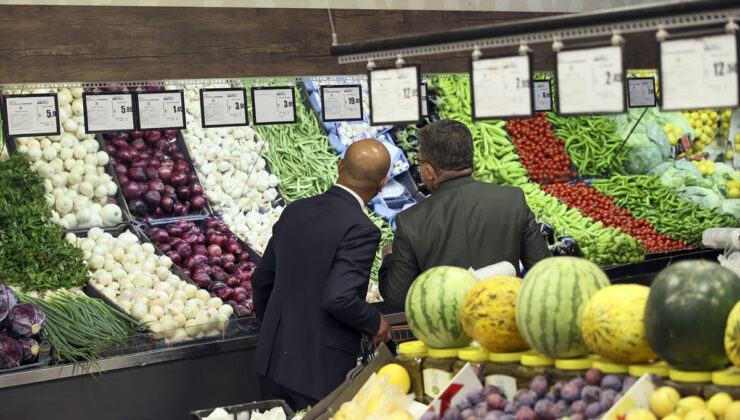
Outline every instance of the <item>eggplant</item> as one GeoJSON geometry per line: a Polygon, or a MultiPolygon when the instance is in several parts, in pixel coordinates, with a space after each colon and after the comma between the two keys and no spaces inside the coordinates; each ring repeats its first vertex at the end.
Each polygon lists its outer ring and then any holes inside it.
{"type": "Polygon", "coordinates": [[[0,336],[0,368],[5,369],[14,368],[20,366],[22,358],[22,350],[20,344],[13,338],[4,336],[0,336]]]}
{"type": "Polygon", "coordinates": [[[568,249],[562,245],[558,245],[552,249],[552,252],[554,256],[566,256],[570,255],[568,249]]]}
{"type": "Polygon", "coordinates": [[[45,315],[41,309],[36,305],[28,303],[22,303],[14,306],[11,310],[9,315],[9,319],[11,323],[11,332],[14,337],[19,338],[25,338],[35,336],[39,334],[45,325],[45,315]]]}
{"type": "Polygon", "coordinates": [[[547,223],[540,223],[539,226],[539,231],[540,233],[548,244],[552,245],[554,243],[554,239],[555,233],[553,227],[547,223]]]}
{"type": "Polygon", "coordinates": [[[580,248],[574,238],[567,236],[558,237],[558,241],[569,251],[569,255],[579,257],[581,256],[581,252],[580,248]]]}
{"type": "Polygon", "coordinates": [[[22,356],[21,363],[33,363],[37,361],[39,350],[39,345],[37,341],[32,338],[22,338],[17,340],[17,341],[21,348],[22,356]]]}

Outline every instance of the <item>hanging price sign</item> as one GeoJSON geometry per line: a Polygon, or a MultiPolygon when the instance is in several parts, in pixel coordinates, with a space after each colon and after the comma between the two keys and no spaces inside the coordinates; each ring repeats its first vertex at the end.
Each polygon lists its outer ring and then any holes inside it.
{"type": "Polygon", "coordinates": [[[297,119],[295,107],[295,92],[293,87],[289,86],[281,87],[253,87],[251,90],[253,108],[254,124],[276,124],[295,123],[297,119]]]}
{"type": "Polygon", "coordinates": [[[624,92],[622,50],[620,46],[606,46],[608,47],[587,48],[558,52],[556,56],[556,79],[558,90],[558,113],[563,115],[572,114],[623,113],[625,109],[625,97],[624,92]]]}
{"type": "Polygon", "coordinates": [[[321,86],[321,105],[323,121],[329,122],[340,121],[359,121],[363,120],[362,96],[360,85],[338,85],[334,86],[321,86]]]}
{"type": "Polygon", "coordinates": [[[628,103],[630,108],[643,107],[652,107],[656,105],[655,79],[652,77],[647,77],[643,78],[627,78],[628,86],[628,103]]]}
{"type": "Polygon", "coordinates": [[[664,41],[660,43],[660,63],[661,109],[666,110],[675,110],[734,107],[738,106],[738,100],[737,35],[722,35],[664,41]]]}
{"type": "Polygon", "coordinates": [[[182,90],[173,90],[171,91],[147,92],[137,93],[137,101],[139,120],[139,125],[141,130],[186,129],[186,122],[184,106],[184,96],[182,90]]]}
{"type": "Polygon", "coordinates": [[[57,135],[60,133],[60,122],[58,112],[58,100],[56,94],[32,94],[30,95],[8,95],[3,97],[3,118],[6,123],[8,136],[34,136],[57,135]]]}
{"type": "Polygon", "coordinates": [[[131,131],[136,130],[133,94],[129,93],[89,93],[85,92],[83,95],[83,102],[85,130],[86,133],[99,133],[117,131],[131,131]]]}
{"type": "Polygon", "coordinates": [[[530,55],[490,58],[483,58],[476,60],[471,60],[471,93],[473,113],[473,119],[478,120],[498,118],[531,117],[532,113],[532,93],[530,80],[531,74],[531,64],[530,55]]]}
{"type": "Polygon", "coordinates": [[[376,69],[368,72],[368,80],[370,95],[370,113],[371,125],[409,124],[418,122],[421,118],[420,81],[420,70],[418,65],[412,65],[399,68],[376,69]]]}
{"type": "Polygon", "coordinates": [[[427,85],[426,83],[422,83],[420,87],[421,112],[422,117],[427,117],[428,115],[428,104],[427,89],[427,85]]]}
{"type": "Polygon", "coordinates": [[[551,85],[550,80],[539,80],[533,82],[534,112],[547,112],[552,111],[552,100],[551,85]]]}
{"type": "Polygon", "coordinates": [[[249,124],[248,119],[246,96],[246,89],[242,88],[213,88],[213,89],[200,89],[201,121],[203,128],[245,126],[249,124]]]}

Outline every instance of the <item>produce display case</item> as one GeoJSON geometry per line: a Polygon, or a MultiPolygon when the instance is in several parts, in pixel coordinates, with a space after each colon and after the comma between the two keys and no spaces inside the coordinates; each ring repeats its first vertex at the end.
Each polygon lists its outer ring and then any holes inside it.
{"type": "MultiPolygon", "coordinates": [[[[234,420],[249,419],[255,411],[265,412],[266,411],[277,408],[281,408],[286,415],[287,419],[291,419],[295,414],[291,408],[282,400],[268,400],[225,407],[221,408],[226,411],[230,416],[228,417],[234,420]]],[[[205,409],[191,412],[192,420],[201,420],[207,417],[213,413],[214,409],[205,409]]]]}

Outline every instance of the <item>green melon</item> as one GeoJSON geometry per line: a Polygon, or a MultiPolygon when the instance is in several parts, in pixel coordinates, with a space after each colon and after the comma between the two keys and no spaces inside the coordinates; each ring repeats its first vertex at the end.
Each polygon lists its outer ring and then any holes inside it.
{"type": "Polygon", "coordinates": [[[445,348],[460,347],[470,344],[471,340],[466,334],[462,326],[460,318],[464,300],[467,293],[477,282],[477,278],[465,269],[449,266],[440,266],[429,269],[418,276],[412,284],[407,295],[405,306],[407,321],[414,335],[429,347],[434,348],[445,348]]]}
{"type": "Polygon", "coordinates": [[[519,331],[530,346],[543,354],[553,358],[571,358],[581,356],[589,352],[581,336],[581,325],[583,309],[592,295],[610,284],[608,277],[596,264],[581,258],[561,256],[544,259],[539,262],[527,273],[517,299],[516,318],[519,331]]]}
{"type": "Polygon", "coordinates": [[[691,260],[676,263],[661,271],[651,285],[645,311],[645,323],[647,338],[650,345],[661,358],[675,368],[690,371],[709,371],[723,367],[729,361],[724,346],[725,327],[732,308],[740,299],[740,278],[731,271],[714,262],[703,260],[691,260]]]}

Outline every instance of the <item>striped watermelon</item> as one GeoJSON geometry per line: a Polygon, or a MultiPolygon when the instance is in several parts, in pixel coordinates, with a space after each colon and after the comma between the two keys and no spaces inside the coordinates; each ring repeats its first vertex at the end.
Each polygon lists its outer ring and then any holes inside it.
{"type": "Polygon", "coordinates": [[[464,300],[467,293],[477,282],[476,277],[465,269],[449,266],[439,266],[427,270],[417,277],[411,286],[407,294],[405,306],[407,321],[414,335],[431,348],[445,348],[460,347],[470,344],[471,340],[466,334],[461,324],[460,317],[464,300]]]}
{"type": "Polygon", "coordinates": [[[519,331],[527,342],[539,352],[554,358],[569,358],[581,356],[589,352],[581,337],[581,323],[583,310],[590,297],[599,290],[610,285],[608,277],[596,264],[581,258],[560,256],[548,258],[537,263],[526,275],[517,300],[516,318],[519,331]]]}

